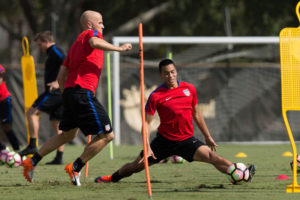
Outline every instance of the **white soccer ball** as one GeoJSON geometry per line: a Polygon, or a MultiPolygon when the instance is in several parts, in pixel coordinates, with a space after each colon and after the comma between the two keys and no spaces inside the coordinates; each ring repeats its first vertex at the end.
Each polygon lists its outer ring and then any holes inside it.
{"type": "Polygon", "coordinates": [[[185,160],[181,157],[176,155],[172,155],[174,156],[169,157],[172,163],[176,164],[180,163],[183,163],[184,161],[185,160]]]}
{"type": "Polygon", "coordinates": [[[20,166],[22,161],[21,157],[18,153],[14,152],[9,152],[8,154],[7,152],[6,161],[7,162],[5,162],[7,166],[12,168],[14,167],[18,167],[20,166]]]}
{"type": "Polygon", "coordinates": [[[0,165],[4,165],[6,162],[7,155],[9,152],[9,150],[7,149],[3,149],[5,150],[1,150],[0,155],[0,165]]]}
{"type": "Polygon", "coordinates": [[[228,171],[227,169],[228,179],[234,184],[241,184],[247,182],[249,180],[250,174],[249,170],[246,166],[245,164],[241,163],[233,163],[233,164],[229,166],[228,171]]]}

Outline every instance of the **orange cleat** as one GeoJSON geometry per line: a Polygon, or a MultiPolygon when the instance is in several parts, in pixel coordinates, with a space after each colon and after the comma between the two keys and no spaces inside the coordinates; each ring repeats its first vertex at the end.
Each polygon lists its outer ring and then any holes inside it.
{"type": "Polygon", "coordinates": [[[80,174],[81,174],[80,172],[76,172],[74,171],[72,165],[73,167],[73,163],[69,163],[71,164],[67,164],[65,167],[65,170],[66,172],[69,176],[73,185],[77,186],[81,186],[80,181],[80,174]]]}
{"type": "Polygon", "coordinates": [[[24,160],[21,165],[24,167],[23,172],[24,177],[25,177],[28,182],[33,182],[34,167],[31,162],[31,158],[28,158],[24,160]]]}
{"type": "Polygon", "coordinates": [[[97,183],[107,183],[112,182],[111,179],[112,175],[109,175],[105,176],[100,176],[94,179],[96,180],[93,180],[97,183]]]}

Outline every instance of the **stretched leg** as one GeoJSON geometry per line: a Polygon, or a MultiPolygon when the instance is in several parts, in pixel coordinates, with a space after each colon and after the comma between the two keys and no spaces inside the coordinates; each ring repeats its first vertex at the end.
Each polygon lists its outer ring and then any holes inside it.
{"type": "Polygon", "coordinates": [[[78,128],[75,128],[68,131],[66,131],[59,135],[56,135],[51,138],[44,143],[38,152],[34,154],[32,158],[28,158],[22,162],[22,166],[24,167],[23,172],[23,174],[28,181],[31,182],[33,181],[33,174],[35,166],[39,163],[42,158],[60,146],[72,140],[78,133],[78,128]]]}
{"type": "Polygon", "coordinates": [[[209,163],[215,166],[216,169],[223,173],[226,173],[228,168],[232,163],[224,158],[218,155],[207,146],[203,145],[199,147],[198,148],[195,153],[193,158],[195,162],[196,161],[197,161],[209,163]]]}
{"type": "Polygon", "coordinates": [[[44,144],[40,149],[38,152],[38,154],[42,157],[43,157],[51,152],[55,150],[62,145],[72,140],[78,133],[78,128],[75,128],[68,131],[65,131],[61,134],[53,136],[53,137],[48,140],[44,144]]]}
{"type": "Polygon", "coordinates": [[[39,120],[38,116],[39,114],[39,110],[36,108],[32,107],[27,110],[26,115],[28,122],[29,130],[30,134],[30,138],[35,138],[35,140],[38,136],[39,126],[39,120]]]}
{"type": "MultiPolygon", "coordinates": [[[[63,164],[63,162],[62,158],[64,149],[64,145],[60,145],[62,146],[58,147],[57,151],[56,156],[52,161],[45,163],[48,164],[63,164]]],[[[59,125],[60,121],[58,120],[51,120],[51,123],[53,128],[56,135],[59,135],[63,133],[61,132],[63,131],[59,130],[59,125]]]]}
{"type": "MultiPolygon", "coordinates": [[[[101,176],[96,178],[95,181],[96,182],[117,182],[122,179],[126,177],[128,177],[143,170],[144,170],[144,165],[143,158],[139,155],[133,162],[127,163],[124,165],[118,170],[113,174],[108,176],[101,176]]],[[[151,166],[156,163],[150,162],[149,161],[149,166],[151,166]]]]}
{"type": "Polygon", "coordinates": [[[113,132],[112,132],[108,134],[102,134],[98,135],[92,139],[92,141],[85,147],[84,152],[80,155],[80,159],[85,163],[88,161],[101,151],[109,142],[113,140],[114,136],[113,132]]]}
{"type": "Polygon", "coordinates": [[[103,134],[98,135],[92,139],[92,141],[88,144],[87,145],[83,152],[74,162],[67,165],[66,164],[65,170],[66,172],[69,176],[73,185],[80,186],[80,172],[84,165],[104,148],[109,142],[113,140],[114,136],[113,132],[106,134],[101,133],[103,134]]]}
{"type": "Polygon", "coordinates": [[[26,118],[27,116],[29,130],[30,138],[29,144],[25,149],[20,152],[21,157],[22,156],[35,153],[36,151],[37,153],[37,148],[36,141],[38,136],[39,126],[39,121],[38,114],[39,116],[39,111],[38,109],[34,107],[30,107],[27,111],[26,114],[26,118]]]}

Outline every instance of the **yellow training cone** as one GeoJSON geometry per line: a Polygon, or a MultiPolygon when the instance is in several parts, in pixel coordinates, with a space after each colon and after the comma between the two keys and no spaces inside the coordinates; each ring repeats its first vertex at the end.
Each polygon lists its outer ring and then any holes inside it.
{"type": "Polygon", "coordinates": [[[235,157],[244,158],[248,156],[244,153],[242,152],[241,152],[239,154],[238,152],[235,156],[235,157]]]}
{"type": "Polygon", "coordinates": [[[287,151],[288,152],[285,152],[281,155],[284,157],[292,157],[294,155],[292,153],[287,151]]]}

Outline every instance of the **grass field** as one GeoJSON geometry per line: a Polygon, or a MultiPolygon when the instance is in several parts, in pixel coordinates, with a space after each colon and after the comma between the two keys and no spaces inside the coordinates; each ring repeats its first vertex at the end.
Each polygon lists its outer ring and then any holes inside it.
{"type": "MultiPolygon", "coordinates": [[[[275,200],[300,199],[300,194],[286,194],[285,190],[286,186],[291,183],[291,180],[276,180],[276,175],[285,174],[291,177],[291,172],[289,164],[291,157],[282,157],[281,154],[286,151],[291,151],[290,145],[220,145],[217,152],[233,162],[254,163],[257,167],[257,172],[252,183],[241,185],[233,185],[229,183],[226,176],[220,173],[212,166],[204,163],[194,162],[192,163],[174,164],[169,163],[156,165],[150,168],[153,195],[153,199],[166,199],[179,200],[198,199],[213,200],[217,199],[224,200],[242,199],[271,200],[275,200]],[[243,152],[247,154],[248,158],[235,158],[235,154],[239,152],[243,152]]],[[[64,166],[47,166],[43,164],[54,157],[54,153],[44,158],[35,170],[34,183],[27,183],[23,177],[21,167],[12,169],[2,166],[0,168],[0,200],[12,199],[16,200],[23,199],[40,199],[44,200],[49,199],[78,199],[82,200],[93,199],[135,200],[148,199],[144,172],[134,175],[115,184],[97,184],[93,182],[94,178],[100,175],[105,175],[113,173],[122,165],[126,162],[133,160],[137,155],[141,147],[137,146],[121,146],[115,148],[115,160],[109,160],[109,148],[107,148],[91,161],[89,167],[89,174],[86,180],[81,176],[82,187],[76,187],[70,184],[68,176],[64,173],[64,166]]],[[[72,162],[80,153],[83,149],[83,146],[66,146],[65,149],[64,159],[65,163],[72,162]]]]}

